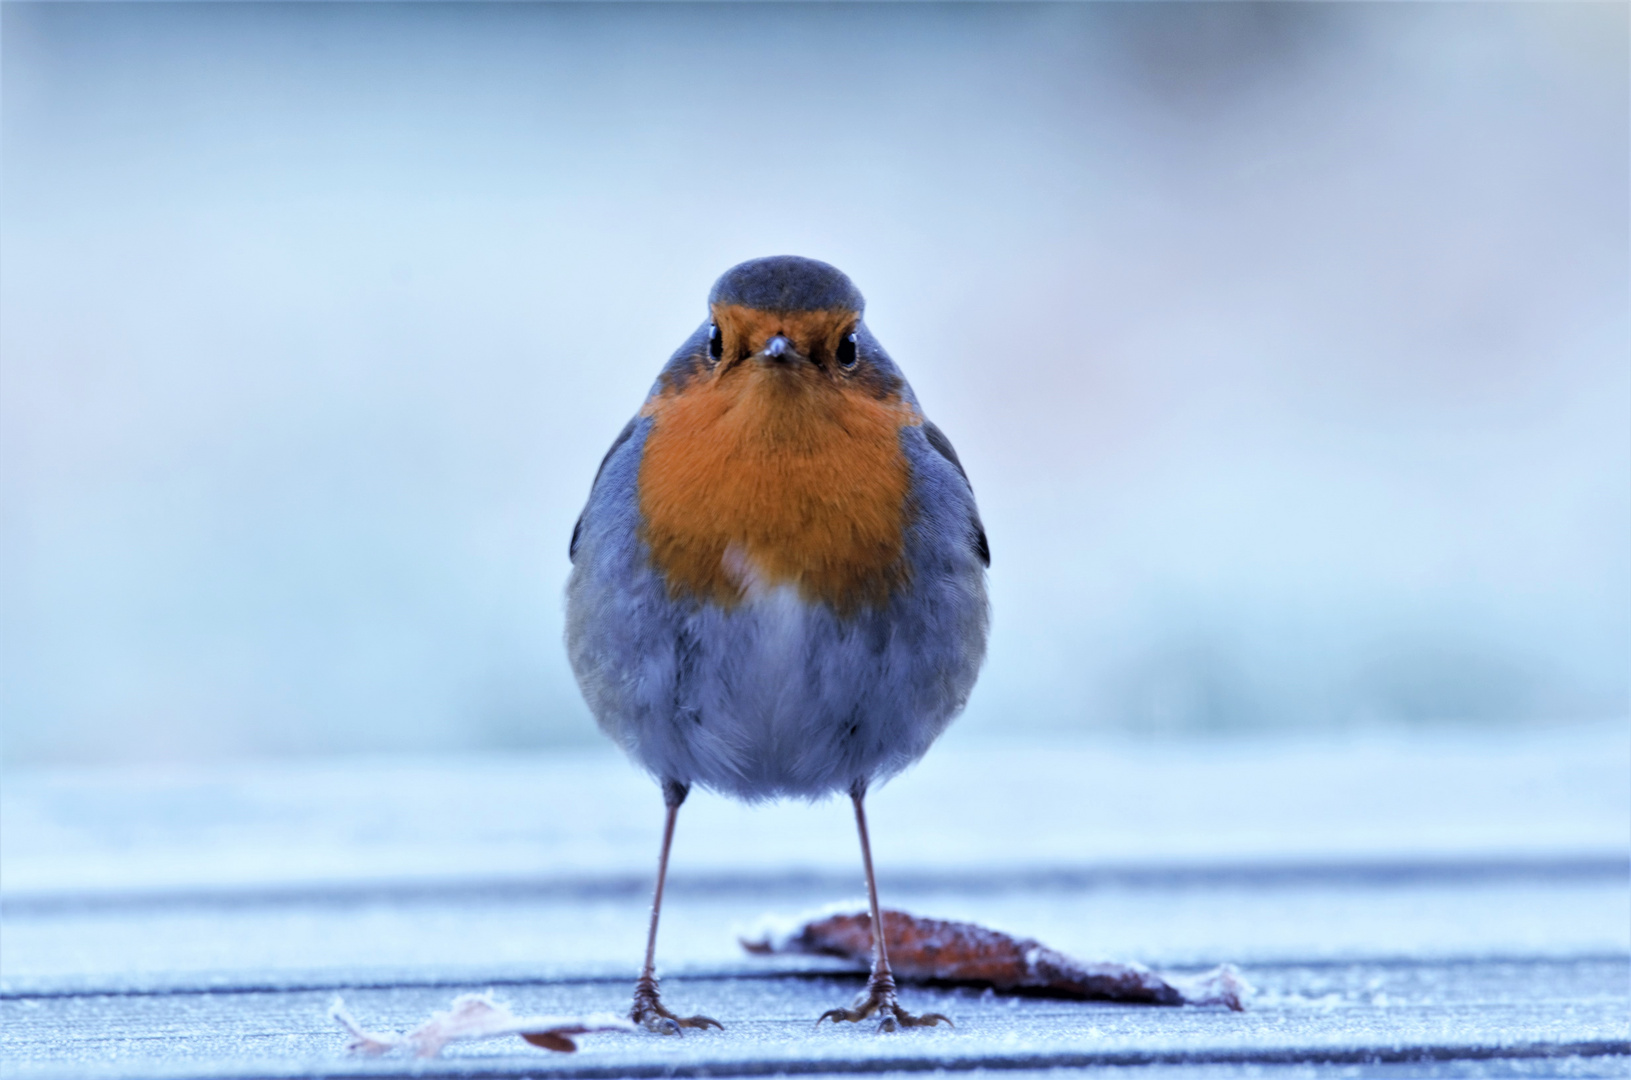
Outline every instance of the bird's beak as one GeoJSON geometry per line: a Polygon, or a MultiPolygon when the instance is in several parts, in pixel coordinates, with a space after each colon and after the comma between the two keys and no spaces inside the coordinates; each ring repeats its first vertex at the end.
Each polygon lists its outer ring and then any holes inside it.
{"type": "Polygon", "coordinates": [[[786,363],[798,358],[798,354],[790,340],[782,334],[776,334],[769,339],[761,353],[763,357],[772,361],[786,363]]]}

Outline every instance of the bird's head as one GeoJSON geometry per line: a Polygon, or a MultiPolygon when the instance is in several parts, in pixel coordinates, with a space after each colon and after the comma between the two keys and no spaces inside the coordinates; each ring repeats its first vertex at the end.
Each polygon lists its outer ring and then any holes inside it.
{"type": "Polygon", "coordinates": [[[821,261],[785,256],[752,260],[726,271],[709,294],[709,318],[670,359],[641,412],[649,420],[638,478],[643,538],[674,595],[693,593],[729,607],[759,588],[796,584],[805,600],[819,600],[842,612],[883,603],[908,573],[903,558],[912,476],[902,431],[922,423],[909,389],[862,321],[863,297],[845,275],[821,261]]]}
{"type": "Polygon", "coordinates": [[[879,390],[893,373],[880,351],[871,349],[862,321],[864,298],[845,274],[824,262],[793,256],[778,256],[752,260],[735,266],[720,277],[710,292],[704,363],[712,377],[765,380],[790,389],[849,386],[879,390]]]}

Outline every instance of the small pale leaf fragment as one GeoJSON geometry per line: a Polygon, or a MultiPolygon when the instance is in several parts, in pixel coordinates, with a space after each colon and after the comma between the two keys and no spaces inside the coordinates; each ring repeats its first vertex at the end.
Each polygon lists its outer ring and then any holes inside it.
{"type": "Polygon", "coordinates": [[[578,1047],[571,1036],[600,1032],[636,1030],[630,1022],[607,1012],[578,1017],[550,1016],[517,1016],[489,994],[460,994],[447,1011],[435,1013],[422,1024],[403,1034],[374,1032],[363,1028],[346,1009],[342,1000],[336,997],[328,1012],[352,1037],[348,1050],[375,1056],[403,1046],[410,1049],[420,1058],[436,1057],[451,1042],[518,1035],[529,1044],[560,1052],[574,1052],[578,1047]]]}

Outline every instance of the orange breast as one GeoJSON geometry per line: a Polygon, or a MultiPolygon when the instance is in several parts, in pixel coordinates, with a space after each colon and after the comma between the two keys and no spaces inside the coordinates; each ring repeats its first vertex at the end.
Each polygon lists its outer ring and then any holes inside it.
{"type": "Polygon", "coordinates": [[[895,394],[882,399],[805,365],[798,371],[773,370],[751,362],[695,377],[680,392],[663,394],[646,408],[653,419],[639,473],[644,535],[656,567],[665,575],[672,596],[689,594],[727,606],[737,604],[754,585],[795,584],[805,600],[826,602],[842,612],[881,602],[906,576],[903,555],[909,472],[899,441],[900,427],[921,421],[895,394]]]}

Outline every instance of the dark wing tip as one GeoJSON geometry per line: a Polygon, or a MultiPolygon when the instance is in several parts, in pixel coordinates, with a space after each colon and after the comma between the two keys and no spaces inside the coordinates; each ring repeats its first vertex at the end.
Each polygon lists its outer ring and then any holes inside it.
{"type": "MultiPolygon", "coordinates": [[[[591,500],[594,486],[598,483],[607,464],[613,455],[632,435],[639,418],[635,417],[625,425],[603,457],[591,485],[591,500]]],[[[588,511],[587,507],[576,521],[569,544],[569,561],[574,561],[581,537],[584,519],[588,511]]]]}
{"type": "Polygon", "coordinates": [[[954,448],[949,440],[937,425],[930,421],[924,420],[922,426],[926,437],[931,446],[944,458],[952,464],[964,481],[968,483],[967,475],[954,448]]]}
{"type": "MultiPolygon", "coordinates": [[[[926,437],[931,446],[954,467],[972,492],[972,486],[951,442],[939,428],[930,421],[924,420],[923,429],[926,437]]],[[[976,512],[971,521],[974,532],[974,549],[984,566],[989,567],[990,563],[989,545],[983,526],[976,512]]]]}

